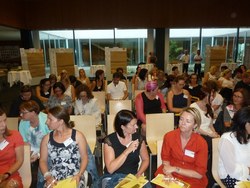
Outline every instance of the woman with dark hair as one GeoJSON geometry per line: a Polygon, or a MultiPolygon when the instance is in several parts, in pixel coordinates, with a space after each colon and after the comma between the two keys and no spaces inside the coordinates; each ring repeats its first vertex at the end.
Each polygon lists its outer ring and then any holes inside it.
{"type": "Polygon", "coordinates": [[[219,147],[218,145],[219,153],[219,158],[218,171],[220,178],[224,184],[228,188],[233,188],[236,184],[237,181],[246,181],[250,179],[250,121],[250,107],[245,107],[238,110],[234,116],[232,120],[232,131],[223,134],[219,142],[219,147]]]}
{"type": "Polygon", "coordinates": [[[231,128],[231,122],[234,115],[238,110],[249,105],[250,104],[249,95],[248,91],[246,89],[242,88],[237,88],[233,93],[232,100],[231,104],[227,105],[219,114],[214,124],[214,127],[219,134],[221,135],[225,132],[229,131],[231,128]]]}
{"type": "Polygon", "coordinates": [[[214,98],[215,92],[212,86],[214,85],[209,83],[215,81],[209,80],[204,85],[201,90],[202,91],[200,94],[200,100],[191,104],[190,107],[194,107],[195,108],[200,112],[201,116],[201,125],[199,131],[200,134],[206,136],[212,137],[217,137],[219,136],[215,130],[213,126],[213,116],[214,118],[213,110],[211,104],[214,98]]]}
{"type": "Polygon", "coordinates": [[[138,177],[142,176],[149,164],[149,158],[145,142],[142,138],[139,133],[135,131],[138,129],[136,116],[134,112],[127,110],[120,110],[116,115],[114,122],[114,126],[115,132],[107,136],[104,141],[104,159],[105,165],[104,172],[104,176],[100,179],[98,187],[114,187],[118,184],[120,180],[130,173],[138,177]],[[103,180],[108,179],[106,178],[110,178],[106,185],[101,186],[103,180]],[[142,161],[139,166],[140,157],[142,161]]]}
{"type": "Polygon", "coordinates": [[[40,112],[40,110],[39,106],[35,101],[31,100],[32,101],[27,101],[22,103],[19,109],[20,109],[20,117],[22,118],[19,124],[19,131],[21,134],[23,138],[24,142],[28,143],[31,147],[31,160],[32,180],[31,187],[43,188],[43,184],[44,180],[40,170],[38,170],[39,165],[40,151],[40,144],[43,137],[50,132],[46,123],[47,118],[47,114],[40,112]]]}
{"type": "Polygon", "coordinates": [[[86,169],[88,161],[87,147],[87,143],[84,135],[80,132],[74,129],[74,122],[70,121],[70,115],[65,109],[60,106],[52,107],[48,112],[48,118],[46,122],[48,126],[52,131],[44,137],[41,143],[41,149],[40,168],[43,174],[45,181],[46,187],[55,186],[60,180],[64,180],[70,178],[72,182],[76,182],[78,188],[84,188],[86,185],[86,181],[84,177],[84,173],[86,169]],[[48,159],[51,161],[48,163],[48,159]]]}
{"type": "Polygon", "coordinates": [[[92,81],[92,87],[91,85],[92,91],[105,91],[105,87],[104,76],[104,71],[100,69],[96,71],[95,74],[95,79],[96,80],[92,81]]]}
{"type": "Polygon", "coordinates": [[[145,88],[145,86],[148,80],[148,70],[144,68],[142,69],[141,69],[139,73],[137,79],[136,77],[134,89],[137,90],[144,90],[145,88]]]}
{"type": "Polygon", "coordinates": [[[22,180],[18,172],[18,171],[22,164],[24,159],[24,143],[22,137],[18,131],[14,130],[9,130],[7,127],[7,120],[6,113],[0,107],[0,187],[7,188],[21,188],[23,187],[22,182],[22,180]]]}
{"type": "Polygon", "coordinates": [[[198,75],[194,73],[190,75],[189,80],[189,84],[185,85],[184,88],[185,89],[190,92],[191,98],[191,102],[193,102],[198,101],[194,99],[197,98],[198,100],[199,98],[199,97],[201,90],[202,86],[198,84],[198,75]],[[191,97],[196,97],[194,98],[191,97]]]}
{"type": "Polygon", "coordinates": [[[96,126],[97,126],[101,124],[101,111],[96,98],[95,99],[91,91],[87,85],[85,84],[81,84],[83,85],[79,85],[76,90],[76,94],[77,100],[75,101],[74,110],[74,114],[77,115],[93,115],[95,118],[96,122],[96,126]]]}
{"type": "Polygon", "coordinates": [[[60,106],[64,107],[68,112],[70,115],[72,112],[72,100],[70,96],[64,94],[64,93],[66,90],[64,85],[60,82],[56,82],[53,87],[53,91],[54,95],[50,96],[48,103],[47,109],[54,107],[59,105],[60,106]]]}
{"type": "Polygon", "coordinates": [[[216,94],[214,87],[216,84],[216,82],[212,80],[208,80],[203,86],[201,90],[202,91],[200,95],[200,100],[191,104],[190,107],[196,108],[199,112],[201,117],[201,123],[200,128],[196,131],[206,140],[208,147],[208,153],[209,155],[207,167],[208,167],[207,174],[208,180],[209,178],[209,183],[208,187],[211,187],[215,182],[214,180],[211,172],[212,162],[211,155],[212,157],[212,138],[220,137],[219,136],[219,135],[216,131],[213,126],[213,119],[214,115],[211,103],[213,101],[216,94]]]}
{"type": "Polygon", "coordinates": [[[36,96],[37,96],[46,108],[47,104],[48,100],[51,95],[53,90],[52,89],[51,85],[50,80],[49,78],[45,78],[41,80],[39,86],[36,87],[36,96]]]}
{"type": "Polygon", "coordinates": [[[158,85],[156,81],[148,81],[145,87],[145,91],[141,93],[138,94],[135,99],[135,104],[136,112],[138,120],[138,125],[141,126],[141,131],[142,135],[146,136],[146,114],[161,113],[165,113],[166,111],[166,106],[164,102],[164,98],[162,94],[158,91],[158,85]]]}

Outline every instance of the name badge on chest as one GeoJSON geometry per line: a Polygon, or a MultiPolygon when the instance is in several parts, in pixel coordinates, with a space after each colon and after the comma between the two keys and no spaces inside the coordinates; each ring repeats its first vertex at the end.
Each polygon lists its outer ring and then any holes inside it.
{"type": "Polygon", "coordinates": [[[187,156],[194,158],[195,154],[196,153],[190,150],[185,149],[185,153],[183,153],[187,156]]]}
{"type": "Polygon", "coordinates": [[[65,146],[66,147],[70,145],[72,142],[73,144],[73,142],[72,138],[68,138],[68,139],[63,142],[63,143],[65,146]]]}
{"type": "Polygon", "coordinates": [[[2,150],[10,143],[6,140],[5,140],[1,142],[0,145],[0,150],[2,150]]]}

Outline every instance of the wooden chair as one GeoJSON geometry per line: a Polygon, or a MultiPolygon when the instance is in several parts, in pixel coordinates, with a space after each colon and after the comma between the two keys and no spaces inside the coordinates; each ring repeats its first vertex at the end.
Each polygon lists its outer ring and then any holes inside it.
{"type": "Polygon", "coordinates": [[[157,168],[162,164],[161,153],[163,143],[163,139],[159,140],[157,140],[157,168]]]}
{"type": "Polygon", "coordinates": [[[11,130],[18,130],[18,117],[7,117],[7,127],[11,130]]]}
{"type": "Polygon", "coordinates": [[[214,178],[217,183],[221,188],[225,188],[225,185],[222,183],[218,174],[218,170],[219,154],[218,145],[220,138],[213,138],[212,141],[212,174],[214,178]]]}
{"type": "Polygon", "coordinates": [[[150,159],[149,176],[149,180],[151,180],[152,162],[152,155],[157,155],[157,141],[159,140],[163,140],[164,135],[168,132],[174,130],[174,113],[159,113],[155,114],[146,114],[146,138],[148,146],[151,152],[150,155],[150,159]]]}
{"type": "Polygon", "coordinates": [[[31,171],[30,154],[30,146],[29,144],[25,144],[24,147],[24,160],[22,165],[19,170],[18,169],[20,175],[22,179],[23,187],[25,188],[29,188],[31,184],[32,178],[31,171]]]}
{"type": "Polygon", "coordinates": [[[106,109],[106,104],[105,99],[106,95],[105,91],[95,91],[97,92],[93,92],[91,93],[95,96],[93,97],[96,98],[99,105],[101,109],[101,112],[104,113],[105,113],[106,109]]]}
{"type": "Polygon", "coordinates": [[[132,110],[132,104],[131,100],[110,100],[109,103],[109,114],[115,114],[121,110],[123,109],[132,110]]]}
{"type": "Polygon", "coordinates": [[[114,125],[113,127],[114,123],[114,119],[116,115],[117,114],[110,114],[108,115],[107,116],[107,135],[108,135],[114,132],[114,125]]]}
{"type": "Polygon", "coordinates": [[[106,126],[107,128],[106,123],[106,92],[104,91],[95,91],[97,92],[92,92],[92,93],[97,100],[98,104],[101,109],[102,121],[102,131],[106,132],[104,131],[106,131],[106,126]]]}
{"type": "Polygon", "coordinates": [[[70,118],[71,121],[74,121],[75,125],[75,129],[76,129],[82,132],[86,138],[87,141],[89,146],[92,153],[94,153],[94,151],[96,144],[96,132],[95,117],[90,115],[71,115],[70,118]]]}

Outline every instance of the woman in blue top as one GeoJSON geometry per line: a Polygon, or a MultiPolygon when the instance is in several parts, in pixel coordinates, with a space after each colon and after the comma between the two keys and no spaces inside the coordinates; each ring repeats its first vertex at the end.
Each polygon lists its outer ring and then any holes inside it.
{"type": "Polygon", "coordinates": [[[24,142],[29,143],[31,147],[31,156],[32,178],[32,182],[31,187],[39,187],[37,188],[43,187],[43,182],[44,180],[40,171],[41,170],[38,171],[39,162],[40,154],[40,144],[43,137],[48,133],[49,133],[49,130],[46,124],[47,116],[48,115],[40,111],[39,105],[34,101],[32,99],[31,101],[27,101],[22,103],[20,106],[20,115],[22,119],[21,120],[19,126],[19,131],[21,134],[23,138],[24,142]],[[36,177],[37,173],[39,175],[36,177]]]}

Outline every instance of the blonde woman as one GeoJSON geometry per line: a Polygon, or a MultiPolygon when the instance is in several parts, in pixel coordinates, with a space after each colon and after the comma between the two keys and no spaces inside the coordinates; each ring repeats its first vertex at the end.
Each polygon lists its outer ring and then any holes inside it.
{"type": "Polygon", "coordinates": [[[206,73],[202,82],[202,85],[208,81],[209,80],[216,80],[217,81],[218,66],[213,65],[213,66],[210,67],[209,72],[206,73]]]}
{"type": "Polygon", "coordinates": [[[79,71],[79,75],[78,80],[82,82],[81,83],[85,84],[90,88],[91,88],[91,84],[89,78],[88,78],[84,69],[80,69],[79,71]]]}

